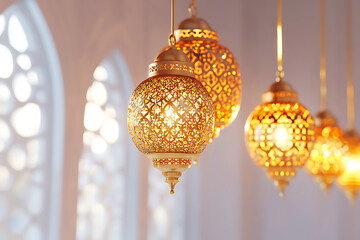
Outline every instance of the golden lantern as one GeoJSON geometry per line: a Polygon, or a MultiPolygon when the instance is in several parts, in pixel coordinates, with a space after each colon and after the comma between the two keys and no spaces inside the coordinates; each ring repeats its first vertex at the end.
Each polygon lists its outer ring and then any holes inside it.
{"type": "Polygon", "coordinates": [[[202,83],[209,93],[212,101],[215,113],[215,129],[213,138],[217,137],[222,129],[232,123],[236,118],[240,109],[241,91],[241,82],[239,66],[233,54],[224,46],[218,43],[218,34],[212,30],[208,23],[204,20],[197,17],[197,9],[194,0],[189,9],[191,17],[181,22],[175,33],[177,39],[176,48],[184,52],[195,66],[195,77],[202,83]]]}
{"type": "Polygon", "coordinates": [[[348,123],[349,129],[345,135],[345,142],[348,147],[348,152],[343,156],[344,171],[338,179],[338,183],[345,192],[350,201],[354,203],[359,190],[360,190],[360,138],[355,130],[354,125],[355,116],[354,103],[354,94],[353,71],[352,46],[352,38],[351,23],[352,15],[351,4],[350,0],[346,0],[347,15],[347,22],[346,26],[347,36],[347,61],[348,67],[347,92],[348,114],[348,123]]]}
{"type": "MultiPolygon", "coordinates": [[[[191,160],[205,149],[210,140],[214,130],[214,113],[211,101],[207,91],[200,82],[195,79],[193,65],[184,53],[175,48],[175,36],[171,34],[169,40],[171,47],[167,50],[160,53],[152,64],[149,65],[149,78],[142,82],[135,90],[131,97],[128,110],[128,127],[130,136],[137,148],[153,161],[154,167],[160,170],[164,176],[171,189],[170,193],[174,193],[174,188],[183,172],[191,166],[191,160]]],[[[173,31],[174,13],[174,0],[172,0],[172,29],[173,31]]]]}
{"type": "Polygon", "coordinates": [[[314,147],[306,164],[306,169],[319,183],[322,189],[328,191],[337,177],[341,175],[344,167],[342,162],[342,158],[347,148],[343,141],[345,141],[343,132],[332,115],[327,111],[322,111],[315,118],[315,138],[314,147]]]}
{"type": "Polygon", "coordinates": [[[303,166],[308,158],[313,145],[314,131],[314,123],[309,111],[302,105],[298,101],[298,96],[288,83],[283,81],[284,74],[282,64],[282,35],[281,12],[281,0],[278,0],[278,25],[277,29],[278,37],[278,71],[276,81],[267,92],[263,94],[263,104],[259,105],[250,115],[247,120],[245,127],[245,139],[249,153],[257,165],[265,170],[269,178],[273,180],[275,184],[280,190],[280,196],[284,196],[284,191],[290,180],[296,175],[296,171],[303,166]]]}
{"type": "Polygon", "coordinates": [[[360,139],[358,134],[354,130],[350,130],[345,135],[345,141],[348,147],[348,151],[343,158],[343,163],[345,167],[342,175],[338,178],[338,182],[340,186],[344,189],[348,198],[353,202],[355,201],[357,195],[360,188],[360,139]]]}
{"type": "Polygon", "coordinates": [[[336,120],[328,110],[327,112],[326,99],[327,90],[326,85],[326,71],[325,26],[325,0],[320,0],[320,8],[321,56],[321,67],[320,71],[321,91],[321,111],[315,118],[315,138],[314,147],[306,164],[306,168],[309,174],[313,176],[319,183],[322,189],[323,189],[327,192],[336,178],[341,174],[343,170],[342,157],[346,150],[346,146],[344,143],[344,134],[341,128],[337,124],[336,120]]]}

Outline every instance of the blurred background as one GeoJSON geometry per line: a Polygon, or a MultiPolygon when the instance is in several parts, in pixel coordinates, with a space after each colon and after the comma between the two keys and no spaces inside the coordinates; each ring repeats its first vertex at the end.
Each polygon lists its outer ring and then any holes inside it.
{"type": "MultiPolygon", "coordinates": [[[[199,164],[186,172],[177,186],[175,195],[170,195],[161,173],[133,146],[127,130],[127,107],[130,96],[137,85],[147,78],[147,66],[166,45],[170,29],[170,1],[126,0],[90,0],[84,1],[62,0],[1,0],[0,5],[0,134],[0,240],[51,240],[92,239],[205,240],[234,239],[255,240],[298,240],[303,239],[360,240],[360,199],[351,205],[337,185],[327,196],[305,171],[301,170],[287,189],[285,198],[281,199],[277,190],[261,169],[256,166],[248,155],[244,142],[243,128],[247,117],[261,101],[261,96],[275,79],[276,67],[276,0],[197,0],[198,16],[205,19],[219,35],[219,42],[230,49],[239,63],[242,79],[242,97],[240,113],[234,123],[222,131],[199,158],[199,164]]],[[[299,94],[300,101],[315,115],[320,109],[320,35],[319,2],[312,0],[283,0],[284,62],[285,78],[299,94]]],[[[341,127],[346,130],[346,21],[345,0],[326,0],[326,8],[328,109],[336,116],[341,127]]],[[[352,17],[356,128],[360,132],[360,67],[360,14],[360,1],[353,0],[352,17]]],[[[191,0],[177,0],[175,14],[176,25],[189,16],[187,9],[191,0]]]]}

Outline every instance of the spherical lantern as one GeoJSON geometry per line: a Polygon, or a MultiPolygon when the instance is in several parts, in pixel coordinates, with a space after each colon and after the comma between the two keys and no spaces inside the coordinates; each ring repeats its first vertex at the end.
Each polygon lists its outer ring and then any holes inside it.
{"type": "Polygon", "coordinates": [[[191,166],[191,160],[205,149],[210,140],[214,130],[214,113],[211,101],[208,93],[201,83],[194,78],[193,67],[185,54],[174,47],[171,48],[159,54],[154,63],[149,66],[149,78],[141,83],[136,89],[131,97],[128,110],[128,125],[130,136],[137,148],[153,161],[153,165],[162,172],[171,188],[170,193],[174,193],[174,187],[182,173],[191,166]]]}
{"type": "Polygon", "coordinates": [[[212,101],[215,113],[215,129],[213,138],[217,137],[222,129],[227,126],[235,120],[238,114],[240,108],[241,92],[241,82],[239,66],[234,56],[226,47],[218,43],[218,34],[210,28],[207,22],[193,15],[193,17],[185,20],[180,24],[178,30],[174,31],[178,42],[175,46],[186,54],[195,67],[195,76],[203,85],[209,93],[212,101]]]}
{"type": "Polygon", "coordinates": [[[350,131],[345,134],[345,142],[348,147],[348,151],[346,153],[343,158],[343,163],[345,167],[344,171],[338,179],[338,182],[341,187],[346,193],[348,198],[353,202],[355,201],[357,195],[360,188],[360,139],[358,134],[354,131],[350,131]]]}
{"type": "Polygon", "coordinates": [[[245,140],[249,152],[254,161],[257,165],[265,170],[269,178],[273,180],[275,184],[280,190],[280,196],[284,196],[284,189],[292,178],[296,176],[296,171],[303,166],[308,158],[313,145],[314,133],[314,123],[309,111],[302,105],[298,102],[297,95],[289,85],[282,81],[274,83],[270,88],[269,91],[263,94],[263,104],[259,105],[250,115],[247,120],[245,127],[245,140]]]}
{"type": "Polygon", "coordinates": [[[337,177],[340,176],[343,170],[342,158],[348,147],[344,144],[344,134],[342,130],[338,125],[334,117],[327,111],[323,111],[318,114],[315,119],[315,138],[314,147],[306,164],[306,169],[319,183],[322,189],[328,191],[337,177]]]}

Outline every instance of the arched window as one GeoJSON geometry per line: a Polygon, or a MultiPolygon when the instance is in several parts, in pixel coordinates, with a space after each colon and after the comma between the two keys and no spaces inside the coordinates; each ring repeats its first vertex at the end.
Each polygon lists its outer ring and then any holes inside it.
{"type": "Polygon", "coordinates": [[[29,240],[58,239],[59,205],[61,186],[63,143],[63,131],[64,111],[63,88],[59,63],[55,48],[50,33],[38,7],[34,1],[21,1],[7,9],[0,17],[0,176],[0,239],[25,239],[29,240]]]}
{"type": "Polygon", "coordinates": [[[79,191],[78,202],[77,235],[78,240],[92,239],[111,240],[133,239],[134,228],[136,224],[137,210],[137,162],[136,156],[137,152],[130,141],[127,128],[127,109],[132,89],[130,76],[126,65],[119,52],[113,51],[94,71],[92,84],[88,89],[86,97],[87,101],[85,108],[84,124],[85,130],[83,137],[84,149],[79,165],[79,191]]]}

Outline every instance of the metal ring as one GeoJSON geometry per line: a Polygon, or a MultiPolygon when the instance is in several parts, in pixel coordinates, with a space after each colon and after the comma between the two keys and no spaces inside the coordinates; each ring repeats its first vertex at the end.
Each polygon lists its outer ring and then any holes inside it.
{"type": "Polygon", "coordinates": [[[176,39],[174,34],[170,34],[169,39],[169,45],[171,46],[175,46],[176,42],[176,39]]]}

